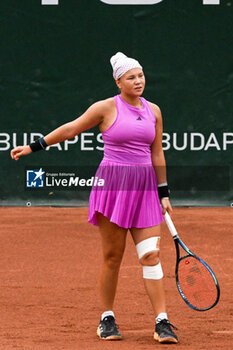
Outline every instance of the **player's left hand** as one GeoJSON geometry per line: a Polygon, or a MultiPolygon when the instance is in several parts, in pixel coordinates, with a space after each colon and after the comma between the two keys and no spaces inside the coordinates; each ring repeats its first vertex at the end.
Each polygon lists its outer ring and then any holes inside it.
{"type": "Polygon", "coordinates": [[[167,211],[170,216],[171,216],[172,212],[172,206],[171,206],[169,198],[161,198],[161,201],[162,211],[163,214],[164,216],[167,211]]]}

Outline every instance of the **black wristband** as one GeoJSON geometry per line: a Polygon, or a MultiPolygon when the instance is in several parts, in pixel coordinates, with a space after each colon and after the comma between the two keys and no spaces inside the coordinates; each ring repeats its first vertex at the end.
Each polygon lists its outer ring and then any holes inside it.
{"type": "Polygon", "coordinates": [[[43,137],[39,139],[29,145],[32,151],[32,152],[36,152],[44,149],[48,146],[43,137]]]}
{"type": "Polygon", "coordinates": [[[158,187],[158,194],[160,199],[167,197],[169,198],[170,192],[169,188],[167,184],[165,184],[161,186],[159,184],[158,187]]]}

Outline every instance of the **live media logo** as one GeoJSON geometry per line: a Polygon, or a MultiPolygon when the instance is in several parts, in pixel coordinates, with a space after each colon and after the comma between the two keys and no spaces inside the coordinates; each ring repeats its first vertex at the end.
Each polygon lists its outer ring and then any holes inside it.
{"type": "Polygon", "coordinates": [[[92,186],[97,187],[104,187],[104,179],[101,179],[96,176],[93,176],[93,173],[95,173],[95,168],[91,169],[88,172],[85,167],[77,172],[78,171],[71,172],[57,171],[55,168],[48,171],[48,169],[44,170],[41,168],[37,170],[26,170],[26,189],[42,188],[47,189],[45,188],[56,189],[74,189],[78,187],[82,188],[82,190],[89,190],[92,186]]]}
{"type": "Polygon", "coordinates": [[[27,170],[26,173],[26,187],[29,188],[36,188],[43,187],[44,185],[44,172],[41,167],[39,170],[27,170]]]}

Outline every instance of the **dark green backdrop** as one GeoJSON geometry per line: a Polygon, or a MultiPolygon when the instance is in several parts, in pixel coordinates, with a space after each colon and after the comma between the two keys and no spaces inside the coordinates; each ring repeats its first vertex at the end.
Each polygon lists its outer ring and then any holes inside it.
{"type": "Polygon", "coordinates": [[[1,43],[0,66],[1,71],[0,82],[1,107],[0,112],[0,193],[1,205],[24,205],[29,201],[34,205],[85,205],[89,193],[77,191],[29,191],[25,189],[25,169],[37,169],[52,165],[60,167],[64,170],[67,166],[80,167],[84,165],[97,165],[103,156],[101,139],[97,129],[88,130],[75,143],[51,147],[50,151],[41,152],[21,159],[17,162],[10,159],[9,151],[16,144],[29,143],[33,133],[40,133],[44,135],[56,127],[77,117],[96,101],[115,95],[117,91],[112,76],[109,58],[119,50],[138,59],[144,67],[147,83],[144,97],[159,105],[162,111],[164,120],[164,140],[163,144],[168,167],[168,178],[172,188],[172,200],[174,204],[187,205],[231,205],[233,194],[232,167],[233,124],[232,120],[233,92],[232,94],[233,76],[232,38],[233,2],[220,0],[220,5],[203,5],[203,0],[165,0],[155,5],[139,6],[113,6],[105,4],[99,0],[59,0],[59,6],[41,6],[41,0],[3,0],[0,5],[0,23],[1,43]],[[197,182],[210,184],[208,191],[198,188],[197,182]],[[182,166],[179,170],[172,166],[182,166]]]}

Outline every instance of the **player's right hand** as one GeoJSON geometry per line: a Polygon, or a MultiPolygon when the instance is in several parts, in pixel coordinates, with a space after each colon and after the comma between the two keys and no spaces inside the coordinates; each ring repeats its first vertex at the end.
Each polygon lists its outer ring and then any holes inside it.
{"type": "Polygon", "coordinates": [[[28,155],[28,154],[32,153],[32,151],[30,147],[28,146],[19,146],[17,147],[12,150],[11,151],[11,158],[15,160],[17,160],[22,156],[28,155]]]}

